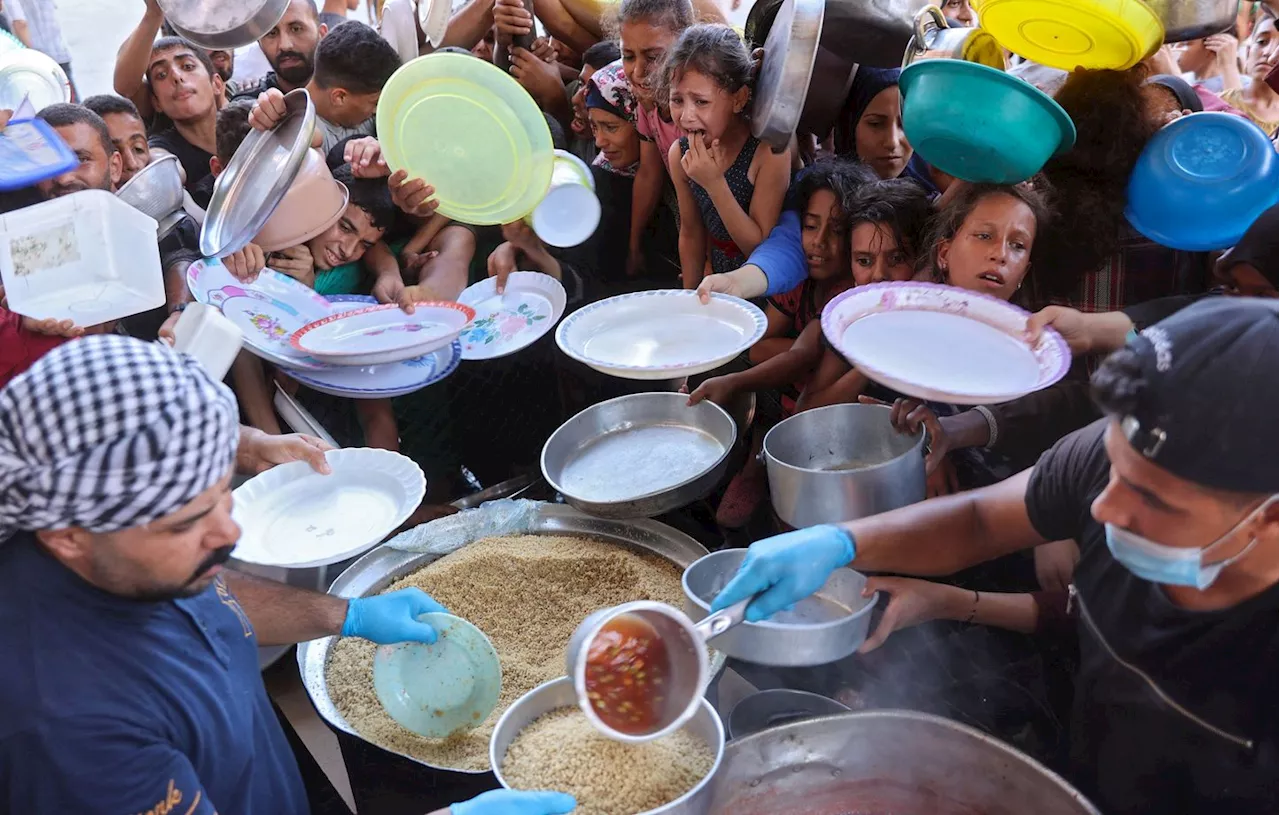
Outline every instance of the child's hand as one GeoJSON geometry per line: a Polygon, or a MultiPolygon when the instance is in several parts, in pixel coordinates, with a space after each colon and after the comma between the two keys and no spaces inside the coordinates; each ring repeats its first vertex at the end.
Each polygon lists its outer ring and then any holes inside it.
{"type": "Polygon", "coordinates": [[[221,259],[222,263],[229,273],[238,280],[245,283],[252,283],[265,267],[266,263],[265,255],[260,247],[253,243],[250,243],[236,252],[221,259]]]}
{"type": "Polygon", "coordinates": [[[708,400],[724,407],[736,394],[738,390],[733,384],[731,376],[721,376],[707,379],[690,394],[688,401],[688,406],[693,406],[704,400],[708,400]]]}
{"type": "Polygon", "coordinates": [[[971,601],[972,593],[953,586],[920,579],[892,577],[869,577],[862,593],[864,597],[870,598],[878,591],[885,592],[891,598],[875,629],[857,651],[865,654],[878,648],[893,632],[936,619],[956,616],[955,608],[962,602],[971,601]]]}
{"type": "Polygon", "coordinates": [[[72,320],[40,319],[23,316],[22,321],[22,327],[27,330],[36,333],[52,336],[58,336],[66,338],[74,338],[82,336],[84,332],[83,328],[75,325],[72,320]]]}
{"type": "Polygon", "coordinates": [[[373,137],[364,137],[357,139],[353,139],[347,142],[344,148],[344,161],[350,165],[353,176],[357,178],[375,178],[386,177],[390,172],[383,156],[381,148],[377,139],[373,137]]]}
{"type": "Polygon", "coordinates": [[[545,251],[545,247],[541,240],[525,222],[522,220],[509,223],[502,226],[502,234],[504,239],[512,244],[519,250],[531,255],[539,254],[545,251]]]}
{"type": "Polygon", "coordinates": [[[301,244],[271,253],[269,268],[286,275],[309,287],[314,288],[315,280],[315,269],[313,257],[305,244],[301,244]]]}
{"type": "Polygon", "coordinates": [[[686,175],[706,189],[724,177],[725,168],[723,163],[724,155],[718,139],[714,141],[710,147],[705,146],[701,138],[695,135],[689,138],[689,148],[681,159],[681,165],[686,175]]]}
{"type": "Polygon", "coordinates": [[[507,280],[511,273],[516,271],[517,265],[518,249],[509,241],[501,244],[490,254],[487,263],[488,276],[496,278],[496,290],[500,295],[505,289],[507,280]]]}
{"type": "Polygon", "coordinates": [[[388,184],[393,200],[397,207],[408,214],[421,218],[431,217],[438,206],[438,201],[432,198],[436,191],[421,178],[409,179],[406,171],[400,169],[388,177],[388,184]]]}
{"type": "Polygon", "coordinates": [[[559,73],[558,66],[553,62],[549,63],[524,48],[514,48],[511,52],[511,60],[510,73],[541,106],[545,108],[558,97],[562,99],[564,95],[564,85],[559,73]]]}
{"type": "Polygon", "coordinates": [[[288,112],[283,93],[277,88],[270,88],[259,95],[249,115],[249,123],[253,129],[261,131],[268,131],[272,129],[284,119],[288,112]]]}
{"type": "MultiPolygon", "coordinates": [[[[926,474],[930,475],[938,468],[952,448],[952,441],[942,426],[936,413],[920,400],[905,398],[897,398],[891,406],[890,422],[897,433],[915,435],[923,428],[929,433],[929,452],[926,458],[926,474]]],[[[887,403],[867,396],[859,396],[859,404],[889,406],[887,403]]]]}

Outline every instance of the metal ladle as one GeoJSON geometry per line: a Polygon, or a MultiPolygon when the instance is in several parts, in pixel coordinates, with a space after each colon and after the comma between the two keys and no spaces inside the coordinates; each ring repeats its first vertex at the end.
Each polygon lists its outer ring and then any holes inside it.
{"type": "Polygon", "coordinates": [[[635,743],[656,739],[675,731],[693,716],[710,680],[707,642],[743,622],[752,597],[706,617],[695,624],[681,611],[666,604],[650,601],[636,601],[598,610],[587,616],[571,636],[566,654],[567,675],[572,679],[579,706],[593,726],[610,738],[626,742],[635,743]],[[590,646],[606,625],[624,615],[632,615],[651,626],[666,649],[670,664],[670,672],[663,702],[654,728],[644,733],[624,733],[610,726],[598,716],[587,695],[586,668],[590,646]]]}

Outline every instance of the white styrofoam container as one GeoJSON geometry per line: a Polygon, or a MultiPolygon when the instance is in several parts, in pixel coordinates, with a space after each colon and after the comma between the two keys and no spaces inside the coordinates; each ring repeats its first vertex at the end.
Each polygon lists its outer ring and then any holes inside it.
{"type": "Polygon", "coordinates": [[[88,327],[146,311],[164,305],[165,297],[155,220],[104,190],[85,190],[0,215],[0,274],[10,310],[34,318],[70,319],[78,326],[88,327]]]}
{"type": "Polygon", "coordinates": [[[218,381],[225,377],[241,348],[243,335],[239,327],[215,308],[201,303],[189,303],[174,326],[175,349],[192,356],[218,381]]]}

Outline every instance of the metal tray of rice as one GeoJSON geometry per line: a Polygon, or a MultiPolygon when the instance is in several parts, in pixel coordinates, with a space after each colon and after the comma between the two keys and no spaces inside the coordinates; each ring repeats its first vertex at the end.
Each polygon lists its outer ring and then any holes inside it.
{"type": "MultiPolygon", "coordinates": [[[[469,619],[491,638],[503,665],[503,687],[497,707],[478,728],[443,739],[422,738],[398,725],[383,710],[372,687],[373,644],[360,639],[329,637],[300,644],[296,652],[304,684],[318,712],[331,726],[405,758],[434,769],[468,773],[489,772],[489,737],[507,706],[535,687],[564,674],[564,650],[576,625],[592,610],[629,601],[647,599],[682,607],[684,597],[680,579],[685,568],[708,552],[700,543],[668,526],[649,520],[616,521],[593,518],[563,505],[541,505],[530,534],[480,539],[444,557],[377,547],[354,563],[333,583],[329,593],[343,597],[360,597],[411,586],[421,587],[456,615],[469,619]]],[[[714,678],[724,666],[725,655],[711,651],[711,674],[714,678]]]]}

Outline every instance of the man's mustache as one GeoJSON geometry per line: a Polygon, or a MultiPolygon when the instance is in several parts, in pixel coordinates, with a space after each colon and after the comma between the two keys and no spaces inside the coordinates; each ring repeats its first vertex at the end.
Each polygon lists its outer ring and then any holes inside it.
{"type": "Polygon", "coordinates": [[[194,572],[191,578],[187,581],[187,585],[192,584],[213,567],[223,564],[230,559],[232,553],[235,547],[234,545],[228,545],[219,548],[211,552],[194,572]]]}

